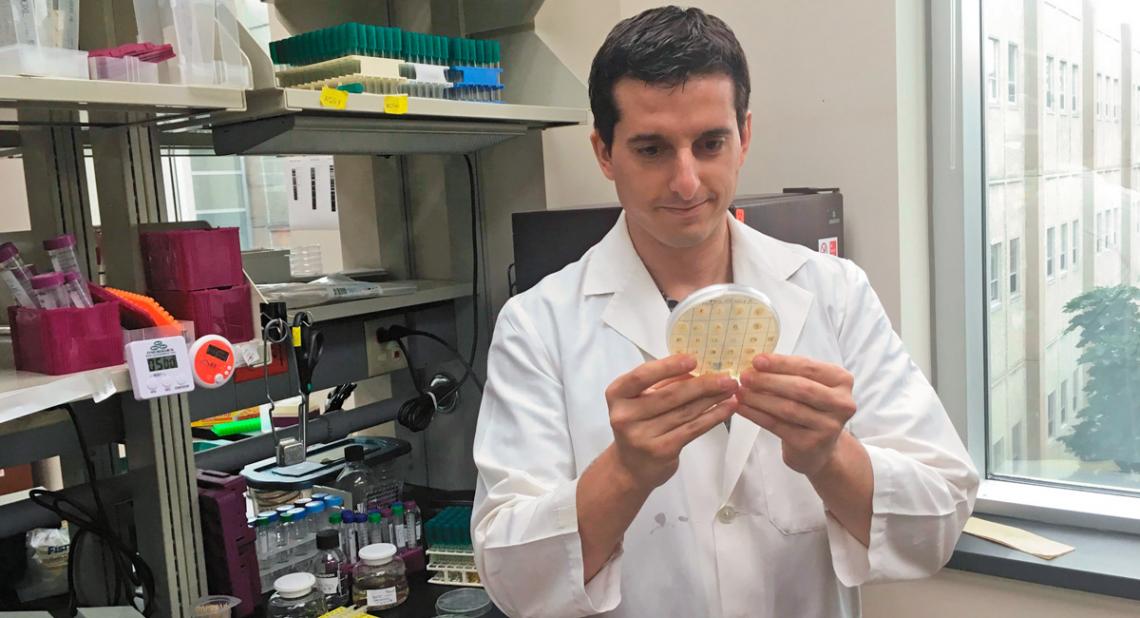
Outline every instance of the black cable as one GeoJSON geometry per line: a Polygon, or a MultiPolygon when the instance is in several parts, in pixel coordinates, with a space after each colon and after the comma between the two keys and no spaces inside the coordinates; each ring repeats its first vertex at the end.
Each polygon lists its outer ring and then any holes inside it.
{"type": "Polygon", "coordinates": [[[471,212],[472,284],[472,334],[471,349],[467,360],[460,353],[443,339],[433,334],[396,325],[392,327],[378,329],[377,336],[382,342],[396,341],[404,356],[413,385],[418,395],[402,404],[397,417],[400,423],[413,431],[422,431],[427,428],[441,403],[457,395],[464,383],[471,378],[481,391],[484,386],[473,370],[479,339],[479,281],[480,259],[479,244],[480,214],[477,179],[471,155],[465,154],[464,158],[468,174],[471,212]],[[460,380],[451,379],[440,385],[422,384],[414,368],[414,363],[403,339],[409,336],[422,336],[433,340],[447,348],[466,369],[460,380]]]}
{"type": "Polygon", "coordinates": [[[69,615],[76,615],[80,602],[77,593],[75,572],[85,539],[91,536],[98,537],[110,551],[112,591],[109,600],[111,605],[127,605],[137,607],[133,600],[142,598],[142,615],[151,616],[155,610],[154,603],[156,587],[152,571],[138,552],[125,544],[111,524],[99,490],[95,467],[84,436],[73,408],[67,403],[61,407],[67,411],[77,435],[96,509],[95,513],[61,493],[36,488],[30,492],[30,499],[78,529],[72,536],[68,561],[69,615]]]}
{"type": "Polygon", "coordinates": [[[472,275],[472,296],[473,330],[471,348],[468,362],[469,366],[474,365],[479,336],[479,253],[477,245],[479,224],[481,220],[477,190],[477,181],[472,160],[470,153],[464,155],[468,173],[469,181],[471,213],[471,234],[473,270],[472,275]]]}

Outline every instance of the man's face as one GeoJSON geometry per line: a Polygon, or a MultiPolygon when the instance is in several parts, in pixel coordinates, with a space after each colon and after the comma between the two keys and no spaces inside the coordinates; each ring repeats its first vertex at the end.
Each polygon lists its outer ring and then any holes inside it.
{"type": "Polygon", "coordinates": [[[620,119],[615,125],[612,145],[608,150],[596,132],[590,137],[603,174],[613,181],[635,242],[654,242],[669,248],[692,248],[709,240],[724,222],[725,214],[734,197],[739,170],[744,161],[750,141],[750,112],[741,132],[736,119],[733,81],[726,75],[693,76],[682,85],[672,88],[657,86],[629,78],[615,82],[613,94],[620,119]]]}

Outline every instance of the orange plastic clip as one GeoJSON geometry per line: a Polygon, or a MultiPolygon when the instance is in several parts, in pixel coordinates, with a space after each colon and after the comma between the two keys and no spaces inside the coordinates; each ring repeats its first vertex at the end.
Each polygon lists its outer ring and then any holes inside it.
{"type": "Polygon", "coordinates": [[[149,318],[155,326],[175,325],[178,321],[155,300],[148,296],[113,288],[107,287],[106,290],[124,302],[128,303],[149,318]]]}

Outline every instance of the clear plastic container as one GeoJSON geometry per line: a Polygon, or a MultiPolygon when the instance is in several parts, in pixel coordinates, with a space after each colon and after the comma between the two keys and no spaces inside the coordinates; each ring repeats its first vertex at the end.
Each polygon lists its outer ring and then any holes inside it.
{"type": "Polygon", "coordinates": [[[68,272],[64,274],[64,284],[71,306],[80,308],[94,306],[86,285],[78,273],[72,272],[68,272]]]}
{"type": "Polygon", "coordinates": [[[369,612],[380,611],[398,606],[407,600],[408,588],[405,566],[402,560],[396,556],[396,546],[389,544],[373,544],[360,549],[360,561],[353,569],[353,601],[356,606],[365,608],[369,612]]]}
{"type": "Polygon", "coordinates": [[[31,308],[39,307],[39,303],[32,288],[29,273],[27,267],[23,262],[18,250],[12,242],[0,244],[0,277],[19,306],[31,308]]]}
{"type": "Polygon", "coordinates": [[[70,49],[63,49],[26,44],[0,46],[0,74],[48,77],[59,77],[79,79],[88,79],[87,52],[70,49]]]}
{"type": "Polygon", "coordinates": [[[241,599],[232,596],[224,595],[210,595],[199,598],[194,608],[193,613],[194,618],[230,618],[234,607],[240,605],[241,599]]]}
{"type": "Polygon", "coordinates": [[[82,274],[76,252],[76,241],[73,234],[63,234],[44,241],[43,246],[50,259],[53,269],[59,273],[74,272],[82,274]]]}
{"type": "Polygon", "coordinates": [[[31,284],[37,298],[40,307],[46,309],[66,308],[71,306],[71,302],[67,294],[63,273],[53,272],[31,277],[31,284]]]}
{"type": "Polygon", "coordinates": [[[371,473],[364,460],[364,450],[362,445],[354,444],[345,448],[345,467],[337,478],[334,485],[338,489],[350,494],[352,498],[352,509],[361,511],[366,510],[372,498],[379,486],[379,480],[371,473]]]}
{"type": "Polygon", "coordinates": [[[437,599],[435,607],[437,613],[442,614],[474,618],[488,614],[492,608],[491,600],[485,591],[478,589],[456,589],[444,593],[437,599]]]}
{"type": "Polygon", "coordinates": [[[395,531],[395,539],[393,543],[398,549],[409,547],[408,540],[407,529],[405,519],[405,512],[402,503],[397,502],[393,505],[392,510],[393,519],[395,531]]]}
{"type": "Polygon", "coordinates": [[[772,352],[779,340],[780,322],[775,309],[766,295],[750,287],[736,284],[721,284],[703,288],[694,292],[674,308],[667,323],[668,350],[672,354],[683,353],[693,355],[699,364],[693,373],[697,375],[708,373],[727,373],[734,378],[739,378],[740,373],[756,355],[772,352]]]}
{"type": "Polygon", "coordinates": [[[324,595],[326,607],[330,610],[348,605],[351,600],[350,564],[340,546],[340,536],[337,530],[331,529],[325,529],[317,534],[317,553],[313,561],[313,573],[316,579],[318,589],[324,595]]]}
{"type": "Polygon", "coordinates": [[[419,547],[422,542],[422,528],[421,513],[415,501],[410,501],[404,502],[406,523],[408,529],[407,533],[411,540],[409,547],[419,547]]]}
{"type": "Polygon", "coordinates": [[[267,613],[270,618],[318,618],[327,611],[324,600],[324,596],[316,587],[316,578],[311,573],[293,573],[279,578],[274,582],[275,593],[269,600],[267,613]]]}
{"type": "Polygon", "coordinates": [[[276,537],[275,533],[278,526],[279,514],[274,511],[263,511],[258,514],[258,524],[256,542],[257,554],[260,562],[264,562],[272,553],[276,548],[276,537]]]}
{"type": "Polygon", "coordinates": [[[279,524],[274,528],[272,540],[276,552],[273,563],[278,567],[287,565],[291,559],[291,549],[293,541],[294,531],[296,525],[293,521],[292,508],[289,512],[279,513],[279,524]]]}
{"type": "Polygon", "coordinates": [[[290,538],[291,550],[291,560],[295,561],[303,559],[311,555],[313,537],[312,530],[312,523],[307,516],[306,509],[294,508],[289,513],[293,519],[294,525],[291,530],[290,538]]]}
{"type": "Polygon", "coordinates": [[[143,61],[134,56],[113,57],[109,56],[93,56],[88,58],[89,77],[93,80],[105,80],[144,83],[158,83],[158,65],[152,62],[143,61]]]}
{"type": "Polygon", "coordinates": [[[309,525],[309,530],[313,538],[322,530],[327,526],[324,525],[327,520],[326,507],[324,501],[312,500],[305,504],[306,515],[306,519],[309,525]]]}

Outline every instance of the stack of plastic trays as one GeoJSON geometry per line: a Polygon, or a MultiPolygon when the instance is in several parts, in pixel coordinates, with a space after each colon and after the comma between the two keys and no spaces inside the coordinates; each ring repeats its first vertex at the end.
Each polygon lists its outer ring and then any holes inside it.
{"type": "Polygon", "coordinates": [[[78,0],[0,0],[0,74],[60,77],[88,79],[87,52],[77,51],[78,35],[78,0]]]}
{"type": "Polygon", "coordinates": [[[401,93],[411,96],[466,101],[497,102],[502,101],[501,49],[497,41],[464,39],[418,33],[389,28],[350,23],[305,33],[271,43],[270,52],[277,69],[278,82],[281,87],[313,89],[354,86],[363,92],[382,94],[401,93]]]}
{"type": "Polygon", "coordinates": [[[471,507],[447,507],[424,525],[424,534],[429,546],[425,553],[429,556],[428,570],[434,573],[429,583],[465,586],[482,586],[474,560],[474,553],[470,537],[471,507]]]}
{"type": "Polygon", "coordinates": [[[88,65],[90,78],[94,80],[106,80],[149,83],[158,83],[158,65],[151,62],[140,61],[137,57],[131,56],[118,57],[104,56],[89,56],[88,65]]]}
{"type": "Polygon", "coordinates": [[[395,59],[354,55],[277,71],[278,84],[282,87],[309,89],[320,89],[327,86],[335,88],[350,84],[361,84],[363,91],[378,94],[394,94],[399,92],[399,86],[407,80],[400,73],[400,61],[395,59]]]}

